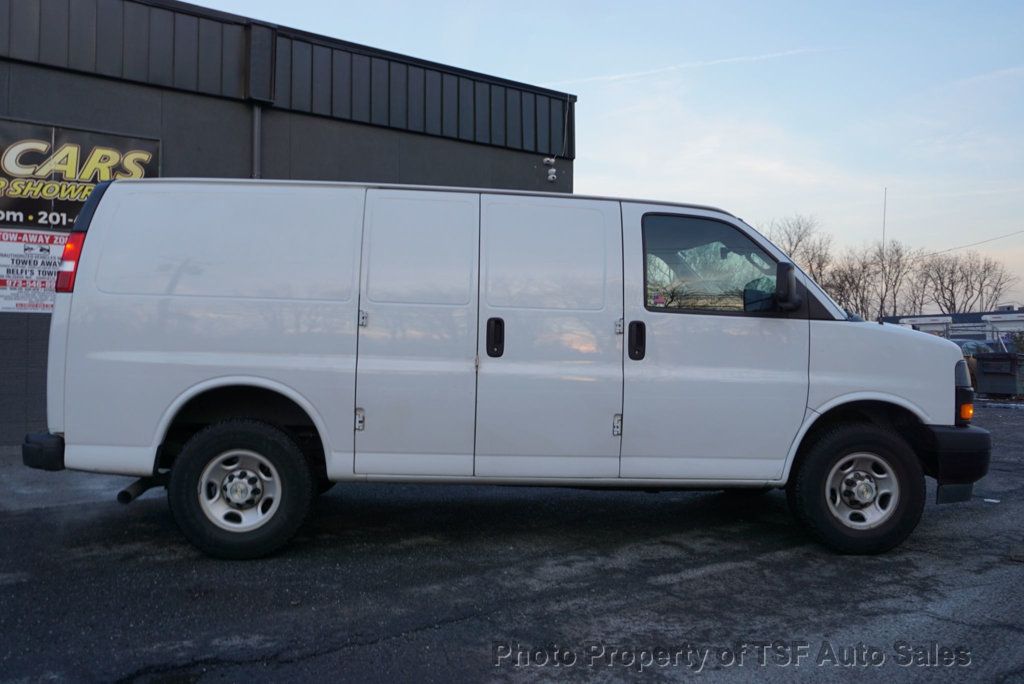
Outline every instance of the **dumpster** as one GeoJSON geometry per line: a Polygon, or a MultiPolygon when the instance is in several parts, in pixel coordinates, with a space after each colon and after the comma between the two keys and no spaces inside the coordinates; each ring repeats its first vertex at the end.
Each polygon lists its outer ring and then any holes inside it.
{"type": "Polygon", "coordinates": [[[984,352],[976,354],[977,364],[977,383],[976,390],[979,394],[996,395],[1024,395],[1024,378],[1022,374],[1024,370],[1024,354],[1004,352],[984,352]]]}

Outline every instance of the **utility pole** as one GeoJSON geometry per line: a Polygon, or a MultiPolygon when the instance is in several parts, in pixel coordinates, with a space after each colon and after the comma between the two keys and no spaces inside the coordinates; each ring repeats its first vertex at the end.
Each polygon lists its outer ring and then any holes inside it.
{"type": "MultiPolygon", "coordinates": [[[[885,257],[886,237],[887,196],[887,187],[883,187],[883,206],[882,229],[882,238],[880,252],[882,271],[882,278],[887,277],[885,257]]],[[[878,323],[883,324],[883,315],[885,303],[884,299],[886,293],[883,292],[879,302],[879,308],[878,323]]]]}

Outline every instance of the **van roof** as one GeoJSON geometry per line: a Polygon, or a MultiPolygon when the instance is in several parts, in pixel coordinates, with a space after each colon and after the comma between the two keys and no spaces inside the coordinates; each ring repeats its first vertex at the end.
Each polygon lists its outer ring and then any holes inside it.
{"type": "Polygon", "coordinates": [[[678,207],[716,212],[734,218],[739,218],[731,213],[715,206],[662,200],[617,197],[613,196],[588,195],[477,187],[438,186],[364,182],[321,181],[309,180],[261,179],[205,178],[185,178],[165,177],[167,178],[125,179],[113,181],[116,185],[129,184],[167,184],[176,183],[242,185],[307,185],[341,187],[358,187],[384,189],[424,190],[458,192],[471,192],[507,195],[600,200],[639,203],[678,207]]]}

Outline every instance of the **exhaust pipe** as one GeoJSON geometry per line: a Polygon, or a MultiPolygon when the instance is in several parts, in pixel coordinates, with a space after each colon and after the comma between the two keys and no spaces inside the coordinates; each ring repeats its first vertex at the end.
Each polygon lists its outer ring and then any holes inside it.
{"type": "Polygon", "coordinates": [[[122,504],[128,504],[134,501],[145,492],[154,487],[166,484],[166,478],[159,476],[152,476],[150,477],[142,477],[131,484],[117,494],[117,501],[122,504]]]}

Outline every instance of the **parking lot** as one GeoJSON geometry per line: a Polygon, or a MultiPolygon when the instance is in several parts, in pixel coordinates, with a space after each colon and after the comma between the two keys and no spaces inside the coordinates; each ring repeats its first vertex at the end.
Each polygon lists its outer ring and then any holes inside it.
{"type": "Polygon", "coordinates": [[[179,536],[160,490],[125,508],[113,498],[126,479],[23,469],[18,449],[5,448],[0,463],[0,680],[221,680],[303,678],[368,681],[557,678],[577,679],[664,678],[819,680],[825,673],[862,678],[1024,680],[1024,472],[1024,411],[980,407],[976,423],[992,431],[995,447],[990,475],[977,485],[971,503],[927,507],[920,528],[902,548],[878,557],[838,557],[813,544],[794,526],[781,493],[743,499],[716,493],[601,491],[535,488],[378,485],[339,485],[319,501],[317,513],[291,548],[276,557],[254,562],[222,562],[203,557],[179,536]],[[946,648],[958,662],[945,666],[946,648]]]}

